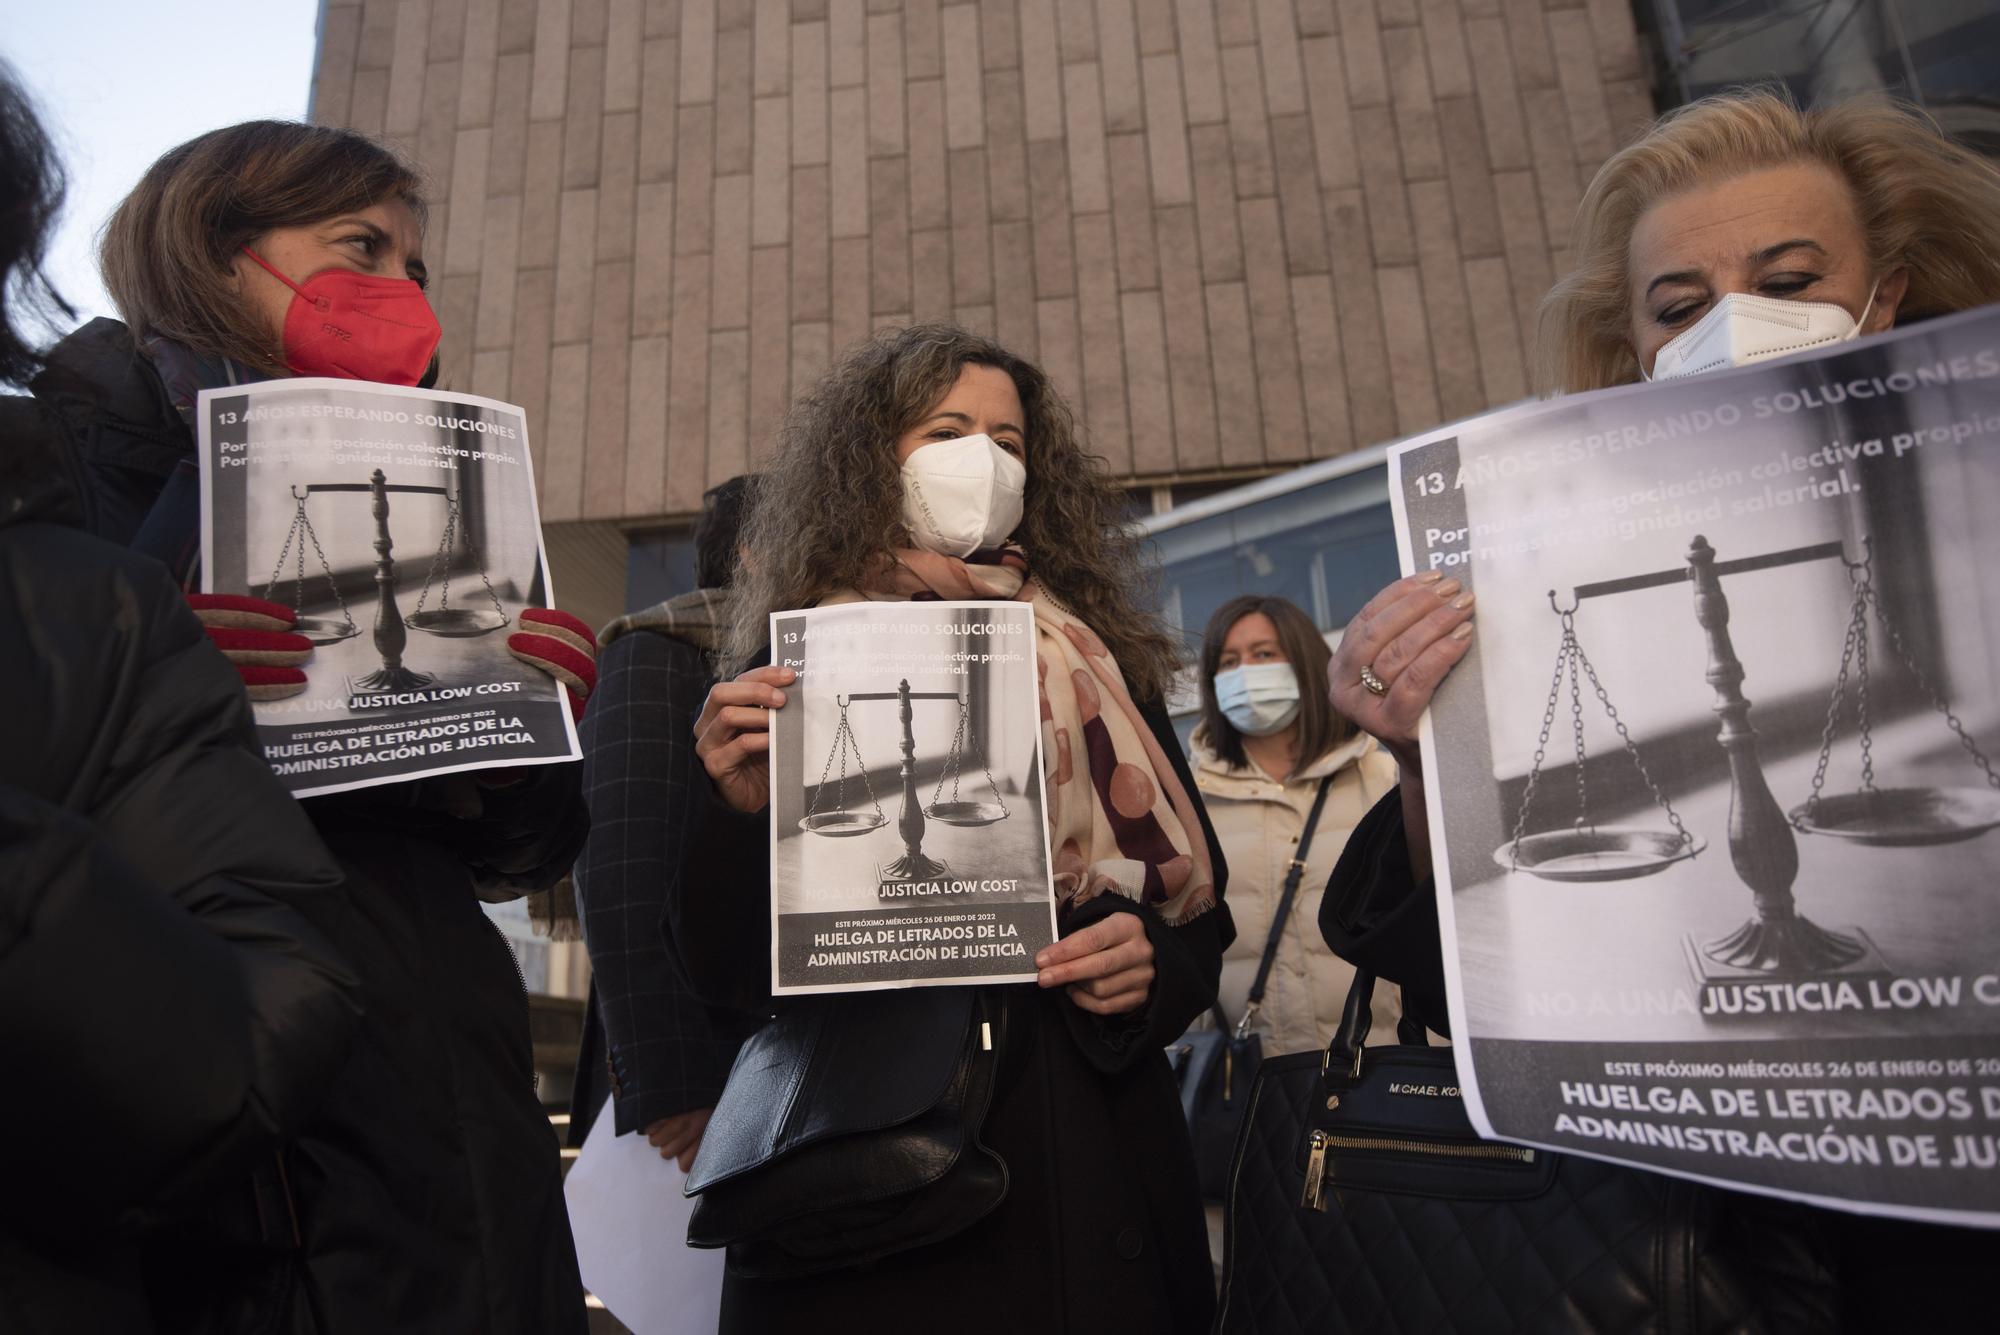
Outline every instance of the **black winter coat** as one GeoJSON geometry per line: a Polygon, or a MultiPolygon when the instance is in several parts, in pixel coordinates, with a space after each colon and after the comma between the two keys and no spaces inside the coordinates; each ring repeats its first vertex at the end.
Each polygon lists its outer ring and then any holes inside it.
{"type": "MultiPolygon", "coordinates": [[[[319,1117],[303,1128],[293,1149],[291,1174],[312,1319],[329,1335],[582,1335],[586,1317],[561,1187],[557,1143],[535,1089],[525,989],[504,938],[481,911],[476,886],[500,897],[550,887],[568,870],[588,828],[577,764],[534,767],[510,787],[486,790],[461,774],[306,800],[298,804],[340,863],[347,890],[301,907],[353,965],[361,981],[368,1016],[319,1117]]],[[[197,555],[193,440],[160,377],[117,322],[97,319],[58,344],[32,388],[58,421],[72,466],[84,479],[85,517],[95,532],[158,556],[184,582],[197,555]]]]}
{"type": "Polygon", "coordinates": [[[354,1040],[360,1008],[356,978],[304,916],[341,898],[339,868],[258,753],[243,689],[158,565],[82,533],[67,459],[54,449],[39,404],[0,398],[0,699],[7,700],[0,738],[0,1143],[11,1147],[0,1202],[0,1329],[13,1333],[260,1328],[286,1311],[296,1241],[280,1214],[258,1216],[277,1178],[277,1145],[313,1116],[354,1040]]]}
{"type": "MultiPolygon", "coordinates": [[[[1213,1311],[1213,1276],[1192,1152],[1164,1048],[1213,1002],[1232,926],[1224,905],[1176,929],[1121,895],[1105,894],[1089,902],[1064,925],[1071,932],[1118,911],[1140,914],[1155,952],[1156,975],[1149,1004],[1131,1015],[1101,1019],[1074,1006],[1062,993],[1025,985],[992,989],[1007,1011],[995,1090],[982,1138],[1009,1167],[1009,1194],[993,1213],[952,1239],[863,1268],[785,1282],[725,1278],[722,1330],[743,1335],[794,1329],[853,1331],[950,1330],[956,1335],[1168,1335],[1208,1331],[1213,1311]]],[[[710,1002],[749,1012],[769,1009],[768,814],[739,814],[720,803],[697,760],[690,782],[705,796],[669,892],[672,944],[694,989],[710,1002]]],[[[1155,707],[1145,717],[1199,811],[1199,796],[1167,717],[1155,707]]],[[[1202,824],[1221,895],[1227,878],[1221,852],[1202,810],[1202,824]]]]}
{"type": "MultiPolygon", "coordinates": [[[[1798,1206],[1820,1216],[1833,1243],[1832,1266],[1841,1291],[1840,1329],[1859,1332],[1988,1329],[1992,1322],[1991,1276],[2000,1264],[2000,1233],[1871,1217],[1798,1206]]],[[[1321,912],[1321,930],[1335,954],[1404,988],[1405,1006],[1438,1032],[1448,1033],[1435,881],[1412,874],[1400,793],[1391,791],[1373,808],[1351,835],[1326,889],[1321,912]]]]}

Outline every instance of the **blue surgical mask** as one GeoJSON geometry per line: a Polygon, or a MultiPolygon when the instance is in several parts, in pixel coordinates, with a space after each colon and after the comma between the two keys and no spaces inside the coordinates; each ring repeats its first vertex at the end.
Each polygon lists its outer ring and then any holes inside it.
{"type": "Polygon", "coordinates": [[[1239,732],[1249,736],[1262,737],[1280,732],[1295,719],[1301,706],[1300,690],[1295,672],[1288,662],[1275,662],[1244,665],[1218,674],[1213,680],[1218,705],[1224,716],[1239,732]]]}

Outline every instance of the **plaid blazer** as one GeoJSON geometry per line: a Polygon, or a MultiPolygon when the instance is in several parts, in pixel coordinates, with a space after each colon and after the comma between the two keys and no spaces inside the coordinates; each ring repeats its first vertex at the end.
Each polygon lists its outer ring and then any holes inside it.
{"type": "MultiPolygon", "coordinates": [[[[598,683],[582,726],[585,795],[591,812],[591,833],[574,870],[579,912],[593,969],[594,1009],[600,1018],[618,1133],[642,1129],[661,1118],[715,1104],[743,1037],[754,1027],[755,1018],[710,1009],[691,993],[682,977],[665,930],[669,878],[679,872],[678,844],[685,822],[701,806],[690,800],[692,779],[701,772],[694,758],[692,726],[713,679],[704,653],[684,640],[642,630],[614,637],[598,660],[598,683]]],[[[597,1111],[593,1100],[575,1110],[578,1129],[597,1111]]],[[[595,1083],[579,1072],[580,1092],[595,1083]]]]}

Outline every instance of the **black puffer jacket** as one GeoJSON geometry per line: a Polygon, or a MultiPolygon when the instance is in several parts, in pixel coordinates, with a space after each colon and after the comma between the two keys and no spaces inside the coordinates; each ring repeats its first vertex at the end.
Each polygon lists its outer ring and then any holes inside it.
{"type": "Polygon", "coordinates": [[[314,1113],[350,1049],[360,1009],[356,978],[299,911],[339,900],[340,870],[257,752],[242,687],[157,565],[80,532],[73,479],[32,400],[0,399],[0,757],[0,1143],[10,1147],[0,1206],[0,1330],[151,1332],[240,1301],[234,1316],[254,1323],[281,1306],[293,1236],[257,1223],[257,1173],[276,1174],[276,1146],[314,1113]],[[265,1290],[259,1298],[225,1294],[232,1273],[265,1290]],[[168,1253],[203,1263],[199,1275],[172,1276],[168,1253]]]}
{"type": "MultiPolygon", "coordinates": [[[[353,1051],[319,1116],[301,1131],[290,1160],[311,1314],[329,1335],[582,1335],[586,1314],[561,1187],[557,1142],[535,1091],[526,994],[507,945],[480,908],[481,894],[502,899],[551,886],[567,872],[588,830],[578,764],[509,771],[512,785],[488,789],[464,775],[377,787],[298,803],[346,875],[346,892],[311,908],[312,919],[355,966],[368,1011],[353,1051]]],[[[191,579],[198,545],[194,442],[175,403],[194,386],[168,387],[118,323],[97,319],[58,344],[33,387],[59,426],[92,531],[155,555],[182,581],[191,579]]]]}

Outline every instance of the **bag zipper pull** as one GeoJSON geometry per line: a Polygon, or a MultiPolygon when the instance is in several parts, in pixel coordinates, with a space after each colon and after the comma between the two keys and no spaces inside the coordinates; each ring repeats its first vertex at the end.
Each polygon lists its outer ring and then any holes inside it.
{"type": "Polygon", "coordinates": [[[1325,1132],[1316,1130],[1311,1134],[1309,1155],[1300,1207],[1325,1212],[1327,1208],[1324,1191],[1328,1138],[1325,1132]]]}
{"type": "Polygon", "coordinates": [[[991,1021],[981,1021],[981,1051],[991,1051],[993,1047],[991,1021]]]}

